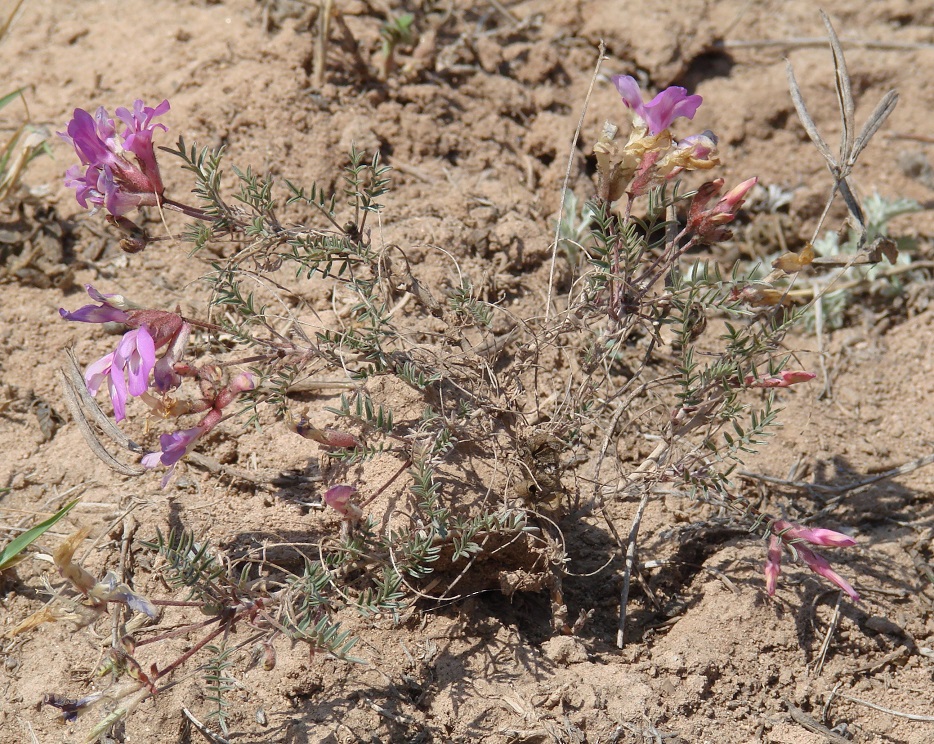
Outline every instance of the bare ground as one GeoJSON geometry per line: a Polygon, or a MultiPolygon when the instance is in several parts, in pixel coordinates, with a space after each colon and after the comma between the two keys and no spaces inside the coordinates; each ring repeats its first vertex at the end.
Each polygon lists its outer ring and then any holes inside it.
{"type": "MultiPolygon", "coordinates": [[[[421,4],[421,42],[385,84],[361,78],[356,66],[373,63],[381,20],[368,2],[339,2],[360,57],[334,33],[323,88],[311,86],[315,32],[303,3],[282,2],[62,2],[31,0],[0,49],[9,89],[26,86],[32,119],[60,130],[74,108],[171,99],[170,135],[228,149],[229,161],[304,183],[332,181],[350,144],[381,151],[396,171],[376,240],[405,246],[425,285],[443,287],[456,281],[446,251],[502,305],[520,317],[542,312],[552,231],[570,146],[602,38],[609,53],[586,114],[570,187],[582,197],[594,187],[590,147],[604,118],[619,117],[621,105],[607,75],[645,72],[655,88],[682,84],[705,97],[695,125],[718,132],[728,184],[757,174],[761,182],[796,189],[789,214],[766,238],[797,248],[809,237],[831,180],[794,115],[782,57],[790,58],[816,121],[831,143],[839,133],[829,52],[810,40],[824,33],[813,2],[616,3],[612,1],[421,4]]],[[[844,603],[821,670],[816,664],[838,597],[804,569],[787,568],[775,599],[764,595],[762,544],[709,509],[672,495],[652,502],[644,520],[639,560],[647,564],[630,600],[630,644],[615,649],[621,563],[603,522],[588,514],[563,524],[570,560],[564,587],[570,618],[594,610],[577,635],[553,635],[548,592],[482,592],[463,601],[409,614],[401,623],[351,621],[369,666],[349,665],[283,645],[272,673],[237,660],[231,742],[459,741],[464,742],[930,742],[934,724],[880,711],[850,698],[921,717],[934,715],[934,627],[931,582],[934,471],[921,469],[846,495],[830,507],[825,525],[852,530],[860,545],[833,557],[864,597],[859,604],[844,603]],[[807,728],[810,721],[835,729],[839,738],[807,728]]],[[[65,413],[57,373],[70,346],[82,361],[98,357],[113,339],[58,319],[57,308],[81,305],[86,281],[151,305],[198,311],[205,264],[175,242],[128,257],[98,220],[86,218],[60,180],[73,155],[57,142],[54,159],[40,159],[25,177],[49,196],[6,218],[10,232],[47,225],[27,243],[43,250],[24,263],[25,240],[6,255],[0,307],[0,482],[2,526],[29,524],[80,493],[82,503],[40,543],[49,549],[79,526],[92,526],[87,565],[102,570],[118,565],[123,535],[150,538],[158,527],[184,523],[227,552],[277,541],[310,541],[338,527],[334,516],[302,505],[321,496],[312,489],[299,498],[241,485],[189,466],[166,491],[156,478],[117,477],[92,455],[65,413]],[[44,404],[63,418],[51,432],[39,425],[44,404]]],[[[886,307],[868,301],[822,341],[831,394],[817,384],[783,394],[783,428],[747,468],[751,472],[830,485],[849,484],[930,453],[934,439],[934,315],[922,285],[886,307]]],[[[844,40],[861,116],[891,87],[901,92],[899,108],[854,171],[860,191],[931,201],[931,188],[900,164],[926,157],[928,143],[894,135],[929,137],[934,94],[934,5],[897,1],[824,4],[844,40]]],[[[111,637],[106,623],[92,631],[57,622],[4,642],[0,678],[0,742],[80,742],[89,723],[64,724],[55,709],[38,705],[46,692],[79,697],[103,682],[89,677],[111,637]]],[[[219,461],[250,470],[303,469],[318,453],[279,424],[246,433],[231,421],[204,449],[219,461]]],[[[185,727],[181,707],[203,715],[204,701],[194,678],[184,678],[133,715],[117,740],[156,743],[200,740],[185,727]]],[[[2,578],[3,625],[11,628],[45,602],[44,579],[58,581],[50,564],[30,559],[2,578]]],[[[748,490],[777,511],[793,503],[803,514],[827,507],[824,495],[749,479],[748,490]]],[[[919,256],[930,258],[931,215],[924,213],[890,223],[893,234],[918,238],[919,256]]],[[[636,462],[653,447],[636,425],[623,433],[616,454],[636,462]]],[[[818,340],[806,335],[789,341],[809,368],[818,368],[818,340]]],[[[135,584],[142,593],[164,591],[140,554],[135,584]]],[[[613,522],[626,531],[636,504],[624,500],[608,506],[613,522]]],[[[367,482],[382,482],[398,465],[390,461],[367,470],[367,482]]],[[[188,190],[181,170],[165,168],[170,190],[188,190]]],[[[736,250],[754,255],[772,249],[751,243],[736,250]]]]}

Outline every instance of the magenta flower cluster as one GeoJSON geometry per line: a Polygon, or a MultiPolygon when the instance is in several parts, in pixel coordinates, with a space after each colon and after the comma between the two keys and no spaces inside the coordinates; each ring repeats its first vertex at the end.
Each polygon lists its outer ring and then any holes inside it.
{"type": "Polygon", "coordinates": [[[119,341],[115,350],[90,365],[86,370],[85,379],[88,391],[94,396],[105,383],[113,405],[115,420],[119,422],[126,417],[126,403],[129,396],[139,397],[150,388],[150,375],[155,371],[153,387],[160,392],[166,392],[180,383],[173,366],[183,351],[190,332],[190,326],[179,314],[164,311],[133,309],[123,297],[113,294],[104,295],[90,285],[86,285],[87,293],[100,305],[85,305],[72,313],[60,307],[59,314],[66,320],[91,323],[122,323],[130,328],[119,341]],[[168,348],[162,358],[157,361],[155,352],[164,346],[168,348]]]}
{"type": "Polygon", "coordinates": [[[170,110],[169,102],[165,100],[154,108],[145,106],[142,100],[135,100],[132,111],[122,107],[116,109],[115,115],[126,127],[118,137],[116,123],[102,106],[93,115],[82,109],[75,109],[73,116],[60,136],[73,145],[83,165],[70,167],[66,172],[65,185],[74,189],[77,201],[84,207],[96,210],[102,208],[115,217],[119,217],[140,206],[154,206],[160,203],[164,188],[154,152],[153,133],[158,127],[167,132],[165,124],[154,123],[154,119],[170,110]]]}
{"type": "Polygon", "coordinates": [[[181,384],[180,372],[201,378],[204,399],[187,404],[180,409],[185,413],[205,413],[200,422],[194,427],[160,435],[160,450],[144,455],[142,465],[148,468],[164,466],[169,468],[162,481],[163,488],[173,473],[176,464],[190,452],[200,438],[216,426],[223,418],[222,411],[234,401],[239,394],[255,387],[254,377],[247,373],[238,374],[225,386],[216,383],[215,368],[205,369],[203,374],[180,361],[191,333],[191,325],[178,313],[156,310],[135,308],[122,296],[102,293],[90,285],[86,285],[88,295],[99,304],[84,306],[75,311],[59,310],[61,317],[67,320],[92,323],[121,323],[128,327],[115,349],[90,365],[85,372],[85,381],[88,391],[94,396],[105,383],[113,405],[115,419],[119,422],[125,418],[128,396],[147,397],[147,402],[165,415],[171,411],[151,396],[150,391],[165,393],[181,384]],[[157,360],[157,352],[163,349],[162,355],[157,360]]]}

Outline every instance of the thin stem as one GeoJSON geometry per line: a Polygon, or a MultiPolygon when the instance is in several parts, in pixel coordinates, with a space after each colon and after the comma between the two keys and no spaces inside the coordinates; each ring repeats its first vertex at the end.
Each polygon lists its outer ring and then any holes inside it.
{"type": "Polygon", "coordinates": [[[152,678],[153,684],[176,669],[197,653],[215,638],[230,627],[226,622],[214,630],[181,656],[174,662],[158,672],[156,676],[152,678]]]}
{"type": "Polygon", "coordinates": [[[627,540],[623,581],[620,598],[620,610],[617,637],[617,646],[620,650],[625,647],[625,627],[631,575],[635,561],[637,539],[642,517],[650,496],[650,489],[646,488],[639,503],[627,540]]]}
{"type": "Polygon", "coordinates": [[[207,213],[204,210],[177,202],[163,195],[162,200],[162,206],[168,209],[180,212],[190,217],[208,222],[216,221],[218,218],[207,213]]]}

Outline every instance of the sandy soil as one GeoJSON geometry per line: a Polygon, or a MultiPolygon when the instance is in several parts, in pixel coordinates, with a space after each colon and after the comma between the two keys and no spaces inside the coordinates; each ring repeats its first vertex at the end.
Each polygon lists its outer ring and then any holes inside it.
{"type": "MultiPolygon", "coordinates": [[[[694,126],[721,136],[722,176],[731,184],[752,176],[795,192],[787,215],[735,249],[742,255],[808,240],[832,181],[794,114],[782,59],[791,59],[816,122],[832,144],[840,131],[830,59],[814,2],[666,2],[417,2],[419,39],[385,83],[362,76],[361,64],[375,70],[383,6],[397,3],[338,1],[353,47],[334,30],[322,87],[312,85],[316,31],[308,4],[284,0],[67,2],[29,0],[0,48],[7,89],[25,86],[32,120],[60,131],[74,109],[170,100],[168,145],[179,134],[204,146],[227,145],[229,162],[303,183],[333,183],[349,145],[380,150],[393,168],[393,189],[373,239],[405,246],[426,287],[456,282],[448,253],[508,311],[525,318],[543,309],[553,226],[569,151],[602,38],[608,55],[587,110],[569,184],[582,198],[594,189],[592,144],[605,118],[623,118],[609,74],[643,74],[655,89],[681,84],[705,97],[694,126]]],[[[822,667],[816,665],[839,595],[800,567],[786,567],[777,596],[767,598],[761,570],[765,547],[726,515],[671,494],[650,502],[638,558],[645,566],[630,598],[630,644],[615,649],[621,563],[604,522],[584,510],[563,520],[569,556],[563,591],[570,619],[594,612],[576,635],[553,634],[548,591],[482,591],[459,603],[420,607],[399,622],[350,620],[369,665],[350,665],[283,644],[272,672],[236,657],[230,742],[825,742],[934,742],[934,724],[879,710],[934,716],[934,590],[931,586],[934,470],[921,468],[827,502],[826,494],[748,479],[744,486],[774,512],[805,514],[827,508],[824,525],[856,535],[858,547],[834,554],[834,564],[864,596],[858,605],[843,600],[822,667]]],[[[57,373],[72,346],[80,360],[97,359],[114,340],[99,330],[60,321],[56,309],[81,305],[86,281],[146,305],[202,311],[205,262],[174,241],[128,256],[99,219],[86,217],[60,179],[75,155],[56,141],[53,158],[38,159],[25,178],[38,196],[4,216],[4,271],[0,280],[0,526],[7,536],[80,494],[82,503],[39,544],[47,552],[78,527],[91,527],[85,558],[91,571],[117,567],[125,534],[148,540],[159,526],[185,524],[229,554],[266,542],[312,542],[338,527],[334,515],[304,505],[321,497],[314,487],[298,495],[251,488],[188,466],[165,491],[156,477],[118,477],[90,453],[64,406],[57,373]],[[60,420],[44,430],[44,405],[60,420]],[[19,259],[37,245],[42,249],[27,265],[19,259]]],[[[928,455],[934,441],[934,316],[928,285],[920,283],[886,306],[867,298],[821,343],[832,394],[816,384],[782,393],[783,427],[747,471],[829,485],[847,484],[928,455]]],[[[829,0],[823,6],[844,38],[860,122],[889,88],[900,90],[899,107],[853,171],[860,191],[932,202],[930,177],[904,164],[927,162],[934,104],[934,4],[893,0],[860,4],[829,0]]],[[[106,619],[89,629],[58,622],[1,642],[0,742],[79,742],[93,721],[64,722],[42,695],[81,696],[107,683],[91,675],[111,637],[106,619]]],[[[317,462],[317,449],[272,420],[259,432],[230,421],[202,450],[221,462],[260,472],[307,468],[317,462]]],[[[200,742],[184,721],[183,706],[203,719],[206,706],[195,678],[182,675],[177,685],[149,700],[107,742],[200,742]]],[[[8,629],[40,608],[59,579],[51,565],[33,557],[0,579],[1,622],[8,629]]],[[[934,219],[926,212],[890,222],[892,234],[917,239],[917,259],[930,259],[934,219]]],[[[168,597],[144,550],[135,557],[135,587],[144,593],[168,597]]],[[[635,425],[620,435],[619,459],[636,461],[654,446],[635,425]]],[[[819,340],[804,333],[788,341],[810,368],[819,368],[819,340]]],[[[613,522],[625,533],[637,505],[625,499],[607,506],[613,522]]],[[[167,187],[182,194],[190,188],[181,169],[165,167],[167,187]]],[[[398,465],[388,461],[365,472],[369,483],[385,480],[398,465]]],[[[0,125],[11,128],[18,113],[9,107],[0,125]]],[[[334,401],[319,396],[310,403],[319,412],[334,401]]]]}

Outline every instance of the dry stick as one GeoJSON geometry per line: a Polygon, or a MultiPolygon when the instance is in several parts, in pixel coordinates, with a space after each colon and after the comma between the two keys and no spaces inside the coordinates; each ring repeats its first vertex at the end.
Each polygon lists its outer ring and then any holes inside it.
{"type": "Polygon", "coordinates": [[[842,592],[838,592],[837,600],[832,618],[827,630],[818,655],[817,663],[815,669],[815,677],[821,674],[829,648],[832,637],[838,626],[840,617],[840,610],[842,599],[842,592]]]}
{"type": "Polygon", "coordinates": [[[601,40],[599,45],[598,58],[583,105],[581,113],[569,150],[569,156],[562,188],[554,240],[550,262],[548,289],[545,312],[545,324],[549,320],[554,288],[554,280],[558,247],[561,233],[561,224],[564,214],[564,205],[577,145],[593,90],[603,61],[607,59],[605,43],[601,40]]]}
{"type": "MultiPolygon", "coordinates": [[[[826,37],[802,37],[804,38],[753,40],[724,40],[716,42],[713,48],[734,49],[779,47],[784,48],[798,48],[821,47],[825,46],[827,42],[826,37]]],[[[910,51],[934,48],[934,44],[926,43],[900,42],[889,42],[854,39],[841,39],[841,44],[850,47],[887,51],[897,51],[901,50],[910,51]]]]}
{"type": "MultiPolygon", "coordinates": [[[[934,261],[924,260],[906,264],[902,264],[882,267],[873,279],[889,278],[912,271],[923,269],[929,269],[934,268],[934,261]]],[[[787,292],[785,296],[792,299],[813,297],[817,295],[823,296],[824,292],[812,285],[798,289],[794,289],[787,292]]],[[[833,292],[843,291],[860,287],[870,283],[874,280],[866,277],[851,280],[841,283],[837,283],[838,275],[833,284],[833,292]]],[[[868,262],[862,260],[858,253],[858,260],[854,264],[849,260],[841,264],[846,268],[852,268],[856,266],[866,265],[868,262]]]]}
{"type": "Polygon", "coordinates": [[[498,12],[504,16],[511,25],[515,26],[520,24],[519,19],[506,7],[498,0],[489,0],[489,4],[495,8],[498,12]]]}
{"type": "Polygon", "coordinates": [[[625,627],[631,575],[635,562],[636,546],[637,538],[643,514],[648,502],[650,492],[647,487],[642,496],[627,539],[627,544],[623,580],[620,597],[620,609],[617,634],[617,647],[622,650],[625,645],[625,627]]]}
{"type": "Polygon", "coordinates": [[[212,744],[228,744],[228,741],[214,733],[198,720],[187,708],[183,707],[182,711],[184,715],[190,723],[206,740],[212,744]]]}
{"type": "MultiPolygon", "coordinates": [[[[144,468],[121,462],[103,447],[93,430],[78,401],[82,394],[87,395],[83,383],[77,384],[67,378],[63,371],[59,370],[59,374],[65,401],[74,421],[83,437],[92,451],[96,455],[113,470],[124,475],[139,475],[145,472],[144,468]]],[[[95,409],[91,408],[92,414],[95,409]]]]}
{"type": "Polygon", "coordinates": [[[813,483],[805,481],[789,480],[739,470],[739,475],[764,482],[796,488],[806,489],[825,494],[838,495],[865,488],[878,482],[908,473],[934,463],[934,454],[930,454],[908,462],[895,468],[883,472],[861,481],[851,484],[835,486],[813,483]]]}
{"type": "Polygon", "coordinates": [[[314,52],[313,65],[313,74],[312,81],[315,88],[319,89],[323,87],[326,62],[326,56],[332,10],[332,0],[324,0],[323,7],[321,8],[318,21],[318,37],[314,52]]]}
{"type": "MultiPolygon", "coordinates": [[[[128,584],[127,573],[127,558],[130,551],[130,546],[133,535],[136,530],[136,526],[124,521],[121,543],[119,566],[120,581],[125,584],[128,584]]],[[[117,648],[120,641],[120,628],[125,619],[126,611],[124,605],[117,603],[113,616],[112,623],[112,647],[117,648]]]]}
{"type": "Polygon", "coordinates": [[[934,716],[929,716],[907,713],[889,709],[861,699],[850,696],[844,693],[836,693],[841,697],[852,702],[866,706],[875,710],[899,717],[905,718],[912,721],[921,722],[934,722],[934,716]]]}
{"type": "MultiPolygon", "coordinates": [[[[620,598],[620,611],[617,636],[617,647],[621,649],[625,647],[625,627],[630,580],[635,561],[636,543],[643,513],[647,505],[650,493],[647,487],[642,496],[627,539],[623,580],[620,598]]],[[[658,468],[659,463],[667,454],[671,445],[663,440],[627,479],[627,487],[643,480],[647,473],[658,468]]]]}
{"type": "Polygon", "coordinates": [[[813,302],[815,314],[815,331],[817,336],[818,348],[818,357],[823,379],[823,389],[818,396],[818,400],[832,398],[832,385],[829,372],[827,367],[824,343],[824,324],[823,299],[821,298],[813,302]]]}
{"type": "MultiPolygon", "coordinates": [[[[842,133],[839,156],[834,156],[809,113],[793,71],[790,61],[786,59],[786,69],[790,94],[799,119],[812,142],[824,159],[834,180],[826,206],[817,223],[812,241],[816,240],[822,225],[837,194],[841,195],[860,232],[860,246],[865,240],[867,230],[865,216],[861,206],[852,191],[848,179],[860,154],[897,105],[898,93],[894,89],[884,95],[864,124],[858,135],[854,134],[855,105],[852,96],[850,79],[840,41],[826,13],[819,11],[827,31],[833,59],[837,97],[840,109],[842,133]]],[[[847,269],[854,264],[859,254],[855,254],[843,269],[847,269]]],[[[830,285],[815,297],[816,301],[829,289],[830,285]]]]}
{"type": "Polygon", "coordinates": [[[896,132],[892,132],[887,135],[888,139],[915,141],[925,143],[934,143],[934,137],[928,135],[924,135],[896,132]]]}
{"type": "Polygon", "coordinates": [[[882,659],[850,669],[837,671],[833,674],[834,679],[839,679],[845,677],[861,678],[867,675],[872,674],[888,666],[907,659],[912,654],[907,646],[901,645],[893,651],[885,655],[882,659]]]}
{"type": "Polygon", "coordinates": [[[850,740],[834,732],[821,724],[801,709],[794,705],[787,699],[783,697],[782,701],[787,708],[789,713],[794,721],[806,729],[823,737],[832,744],[851,744],[850,740]]]}

